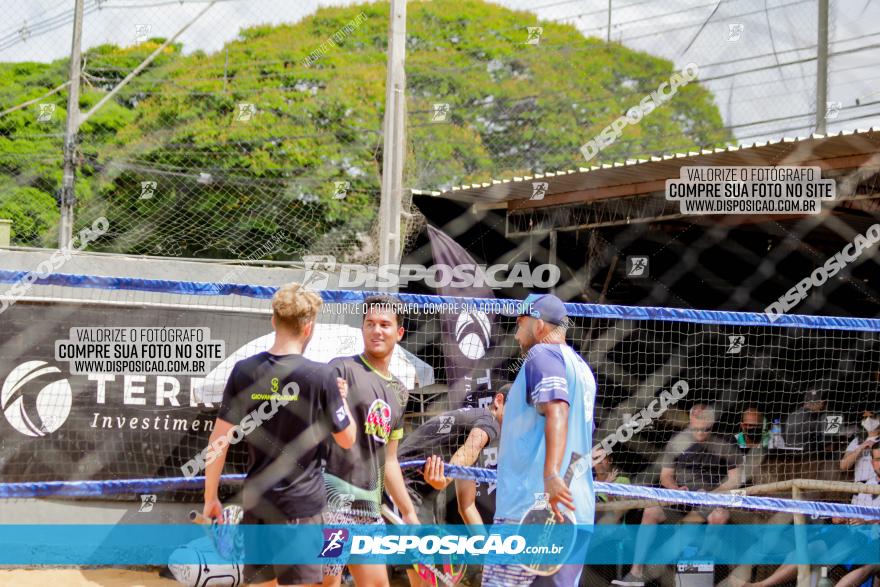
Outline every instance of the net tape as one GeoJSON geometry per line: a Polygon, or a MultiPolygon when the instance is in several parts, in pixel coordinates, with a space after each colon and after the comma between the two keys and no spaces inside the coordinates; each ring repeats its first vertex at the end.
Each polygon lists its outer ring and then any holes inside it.
{"type": "MultiPolygon", "coordinates": [[[[648,499],[671,503],[791,513],[822,517],[841,517],[880,521],[880,508],[833,503],[787,499],[675,490],[615,483],[594,482],[595,492],[640,499],[648,499]]],[[[202,488],[204,481],[204,476],[157,479],[145,479],[14,483],[0,484],[0,498],[71,497],[99,497],[113,494],[202,488]]],[[[493,482],[497,480],[497,471],[490,469],[445,464],[444,473],[447,477],[482,482],[493,482]]],[[[240,484],[246,476],[242,474],[222,475],[222,482],[240,484]]],[[[399,463],[402,468],[419,467],[424,466],[425,460],[413,460],[399,463]]]]}
{"type": "MultiPolygon", "coordinates": [[[[833,330],[880,332],[880,319],[816,316],[785,314],[773,321],[764,313],[733,312],[655,307],[565,303],[569,317],[600,318],[631,320],[652,320],[732,325],[813,328],[833,330]]],[[[269,300],[279,288],[272,286],[259,286],[243,284],[223,284],[202,282],[162,280],[58,273],[35,279],[34,284],[112,290],[129,290],[200,296],[219,296],[236,295],[269,300]]],[[[458,303],[478,310],[491,311],[506,303],[515,303],[520,300],[473,298],[400,293],[392,294],[403,303],[428,307],[438,303],[458,303]]],[[[320,290],[322,301],[330,303],[357,303],[371,295],[389,292],[320,290]]],[[[0,283],[17,283],[30,272],[0,270],[0,283]]]]}
{"type": "MultiPolygon", "coordinates": [[[[880,319],[787,315],[772,323],[766,314],[649,307],[632,307],[592,304],[566,304],[569,316],[576,317],[672,321],[711,324],[752,325],[780,327],[801,327],[837,330],[880,332],[880,319]]],[[[880,508],[842,504],[714,493],[666,490],[659,488],[596,482],[596,491],[625,497],[656,500],[664,502],[785,512],[821,516],[838,516],[880,520],[880,508]]],[[[267,300],[277,291],[277,287],[240,284],[227,284],[68,274],[58,273],[36,278],[35,284],[111,290],[134,290],[204,296],[223,296],[232,294],[267,300]]],[[[175,478],[84,481],[56,481],[24,482],[0,484],[0,498],[69,497],[95,497],[144,491],[200,488],[204,478],[175,478]]],[[[488,309],[513,300],[465,298],[399,293],[394,295],[403,303],[427,306],[441,302],[455,302],[479,309],[488,309]]],[[[495,470],[447,466],[447,475],[454,478],[488,482],[495,481],[495,470]]],[[[322,299],[330,303],[358,303],[373,292],[324,290],[320,292],[322,299]]],[[[16,283],[28,274],[21,271],[0,270],[0,283],[16,283]]],[[[225,475],[226,482],[240,482],[244,475],[225,475]]],[[[420,461],[411,461],[407,466],[418,466],[420,461]]]]}

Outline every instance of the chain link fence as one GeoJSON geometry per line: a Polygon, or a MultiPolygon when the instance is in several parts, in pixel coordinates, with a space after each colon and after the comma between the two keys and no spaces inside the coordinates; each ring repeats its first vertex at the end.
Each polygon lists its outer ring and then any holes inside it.
{"type": "MultiPolygon", "coordinates": [[[[324,7],[241,1],[147,3],[134,0],[84,0],[81,111],[87,112],[155,51],[154,59],[80,127],[76,142],[75,229],[106,216],[112,228],[91,247],[106,252],[193,258],[299,260],[305,254],[331,255],[352,262],[372,263],[378,259],[376,227],[381,181],[388,3],[324,7]],[[174,42],[161,46],[189,23],[189,28],[174,42]]],[[[407,158],[404,183],[408,188],[445,189],[455,185],[811,132],[815,125],[817,0],[706,2],[619,1],[606,8],[562,1],[531,5],[525,13],[517,3],[434,0],[409,4],[407,27],[407,158]],[[690,63],[699,68],[698,80],[680,88],[675,98],[647,114],[588,162],[582,148],[690,63]]],[[[11,219],[14,246],[57,247],[70,43],[74,10],[66,3],[45,2],[34,6],[10,5],[8,22],[0,31],[0,216],[11,219]]],[[[829,130],[860,125],[875,116],[867,73],[875,33],[863,34],[858,27],[878,7],[846,8],[831,2],[829,130]]],[[[425,220],[405,197],[404,246],[411,247],[425,220]]]]}

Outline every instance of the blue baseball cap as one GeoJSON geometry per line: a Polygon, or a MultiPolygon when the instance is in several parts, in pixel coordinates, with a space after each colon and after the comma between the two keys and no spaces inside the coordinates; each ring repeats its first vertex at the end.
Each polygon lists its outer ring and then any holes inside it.
{"type": "Polygon", "coordinates": [[[517,316],[529,316],[550,323],[557,325],[567,325],[567,312],[563,303],[559,298],[552,294],[531,294],[521,302],[517,316]]]}

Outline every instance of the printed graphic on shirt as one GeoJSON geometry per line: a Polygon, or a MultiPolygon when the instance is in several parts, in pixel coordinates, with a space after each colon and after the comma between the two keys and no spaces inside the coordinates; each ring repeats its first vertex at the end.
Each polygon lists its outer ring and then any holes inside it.
{"type": "Polygon", "coordinates": [[[392,413],[389,405],[381,399],[377,399],[372,402],[369,408],[365,425],[365,434],[371,436],[380,443],[386,443],[391,433],[391,425],[392,413]]]}

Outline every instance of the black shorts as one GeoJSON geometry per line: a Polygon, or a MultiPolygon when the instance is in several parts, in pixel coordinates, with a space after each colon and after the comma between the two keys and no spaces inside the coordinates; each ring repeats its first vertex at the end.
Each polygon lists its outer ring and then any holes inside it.
{"type": "MultiPolygon", "coordinates": [[[[437,508],[439,493],[427,484],[423,483],[415,482],[405,477],[406,489],[415,509],[416,514],[421,525],[434,525],[439,523],[437,512],[437,508]]],[[[394,570],[401,573],[415,568],[415,565],[392,565],[394,570]]]]}
{"type": "MultiPolygon", "coordinates": [[[[307,584],[319,584],[323,581],[322,564],[283,565],[261,564],[245,564],[244,570],[245,584],[268,582],[276,578],[279,586],[307,584]]],[[[252,525],[275,524],[320,525],[324,522],[321,513],[308,517],[288,519],[261,517],[252,511],[245,511],[241,523],[252,525]]],[[[264,543],[245,542],[245,549],[246,556],[249,548],[264,552],[273,547],[264,543]]]]}
{"type": "Polygon", "coordinates": [[[420,523],[424,525],[431,525],[440,523],[437,510],[439,492],[426,484],[407,483],[406,488],[417,514],[420,523]]]}

